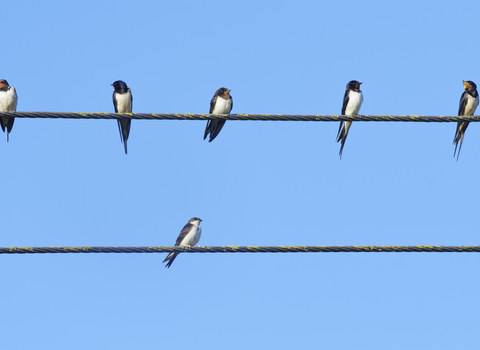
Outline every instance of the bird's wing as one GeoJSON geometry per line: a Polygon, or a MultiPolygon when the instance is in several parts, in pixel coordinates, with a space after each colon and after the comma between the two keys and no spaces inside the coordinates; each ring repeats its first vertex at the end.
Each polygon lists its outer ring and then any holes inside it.
{"type": "Polygon", "coordinates": [[[350,90],[346,90],[344,97],[342,109],[342,113],[340,114],[345,115],[345,113],[349,100],[349,96],[350,90]]]}
{"type": "Polygon", "coordinates": [[[459,107],[458,116],[461,116],[465,114],[465,110],[467,103],[468,99],[467,95],[467,91],[465,91],[462,95],[460,100],[459,107]]]}
{"type": "Polygon", "coordinates": [[[211,100],[210,105],[210,109],[209,114],[212,114],[213,111],[217,100],[218,95],[216,93],[211,100]]]}
{"type": "Polygon", "coordinates": [[[114,90],[113,94],[112,99],[113,97],[113,101],[115,112],[115,113],[119,113],[118,112],[117,102],[115,96],[116,98],[116,93],[114,90]]]}
{"type": "Polygon", "coordinates": [[[175,246],[180,246],[182,242],[187,235],[189,233],[193,226],[193,224],[189,223],[187,223],[183,228],[180,233],[175,243],[175,246]]]}

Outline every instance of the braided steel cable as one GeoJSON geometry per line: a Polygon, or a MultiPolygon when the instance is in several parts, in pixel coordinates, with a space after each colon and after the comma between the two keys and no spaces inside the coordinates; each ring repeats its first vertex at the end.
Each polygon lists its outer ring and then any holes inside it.
{"type": "Polygon", "coordinates": [[[93,113],[87,112],[0,112],[0,117],[31,118],[52,118],[75,119],[121,119],[125,118],[136,119],[165,120],[234,120],[246,121],[249,120],[255,121],[325,121],[329,122],[348,121],[379,121],[386,122],[390,121],[403,122],[457,122],[461,121],[476,122],[480,121],[480,116],[436,116],[402,115],[397,116],[389,115],[360,115],[352,116],[330,115],[289,115],[267,114],[241,114],[219,115],[208,114],[178,113],[136,113],[122,114],[97,112],[93,113]]]}
{"type": "Polygon", "coordinates": [[[422,252],[448,253],[455,252],[480,252],[480,246],[440,246],[436,245],[400,246],[379,246],[375,245],[373,246],[204,246],[190,247],[168,246],[130,247],[104,247],[100,246],[96,247],[87,246],[67,247],[0,247],[0,254],[43,254],[66,253],[168,253],[172,252],[185,253],[318,253],[361,252],[365,253],[422,252]]]}

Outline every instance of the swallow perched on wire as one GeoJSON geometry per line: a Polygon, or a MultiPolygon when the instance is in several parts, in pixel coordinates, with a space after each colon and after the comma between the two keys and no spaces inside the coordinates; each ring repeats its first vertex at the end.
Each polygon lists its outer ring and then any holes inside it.
{"type": "MultiPolygon", "coordinates": [[[[210,109],[209,114],[230,114],[233,107],[233,98],[229,93],[231,90],[222,87],[216,91],[210,103],[210,109]]],[[[217,136],[220,132],[224,125],[226,121],[224,120],[209,120],[207,123],[204,135],[204,141],[209,133],[210,135],[209,142],[212,142],[217,136]]]]}
{"type": "MultiPolygon", "coordinates": [[[[202,230],[200,226],[201,219],[197,217],[192,217],[188,222],[183,228],[180,233],[175,243],[175,246],[189,246],[187,247],[195,246],[199,242],[201,235],[202,230]]],[[[179,253],[173,252],[168,254],[168,255],[163,262],[167,262],[165,267],[169,268],[179,253]]]]}
{"type": "MultiPolygon", "coordinates": [[[[17,99],[18,101],[17,94],[15,88],[10,86],[6,80],[2,79],[0,82],[0,112],[12,112],[16,111],[17,105],[17,99]]],[[[9,140],[9,134],[13,127],[14,122],[14,118],[8,118],[2,117],[0,120],[0,125],[4,133],[7,128],[7,143],[9,140]]]]}
{"type": "MultiPolygon", "coordinates": [[[[347,84],[343,102],[342,111],[341,115],[357,115],[360,109],[363,102],[363,96],[362,92],[360,88],[361,83],[355,80],[352,80],[347,84]]],[[[352,123],[351,121],[341,121],[340,124],[336,142],[339,142],[341,139],[341,146],[339,154],[341,159],[346,139],[347,139],[348,133],[352,123]]]]}
{"type": "MultiPolygon", "coordinates": [[[[133,96],[130,89],[124,81],[118,80],[111,85],[114,87],[113,102],[115,110],[115,113],[132,113],[133,103],[133,96]]],[[[121,141],[124,144],[125,154],[127,154],[127,141],[129,136],[131,124],[131,119],[117,119],[120,135],[121,141]]]]}
{"type": "MultiPolygon", "coordinates": [[[[459,107],[458,116],[469,116],[474,114],[477,107],[479,103],[479,97],[478,93],[476,89],[476,84],[471,81],[463,81],[464,88],[465,90],[462,95],[460,101],[459,107]]],[[[458,122],[454,139],[453,144],[455,145],[454,158],[456,153],[458,143],[460,140],[460,145],[457,156],[457,162],[460,153],[464,138],[465,132],[470,122],[458,122]]]]}

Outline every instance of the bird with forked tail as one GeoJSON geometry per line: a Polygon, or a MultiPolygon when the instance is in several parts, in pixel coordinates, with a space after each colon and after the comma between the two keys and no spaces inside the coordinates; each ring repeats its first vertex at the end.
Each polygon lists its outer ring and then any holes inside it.
{"type": "MultiPolygon", "coordinates": [[[[477,107],[479,103],[479,96],[476,88],[476,84],[472,81],[463,81],[464,88],[465,90],[462,95],[460,101],[459,107],[458,116],[469,116],[474,114],[477,107]]],[[[461,150],[464,138],[465,132],[470,122],[463,121],[457,123],[457,126],[453,143],[455,145],[454,158],[456,153],[459,140],[460,144],[458,151],[457,158],[457,162],[461,150]]]]}
{"type": "MultiPolygon", "coordinates": [[[[113,100],[115,111],[115,113],[132,113],[133,105],[133,97],[132,93],[130,89],[124,81],[118,80],[111,85],[114,87],[113,100]]],[[[127,154],[127,141],[129,136],[131,124],[131,119],[126,119],[122,118],[117,120],[121,141],[124,144],[125,154],[127,154]]]]}
{"type": "MultiPolygon", "coordinates": [[[[352,80],[347,84],[343,102],[342,111],[341,115],[357,115],[360,109],[363,102],[363,96],[362,92],[360,88],[361,83],[355,80],[352,80]]],[[[341,121],[340,124],[336,142],[341,141],[341,146],[339,154],[342,159],[343,150],[348,134],[350,128],[352,123],[351,121],[341,121]]]]}

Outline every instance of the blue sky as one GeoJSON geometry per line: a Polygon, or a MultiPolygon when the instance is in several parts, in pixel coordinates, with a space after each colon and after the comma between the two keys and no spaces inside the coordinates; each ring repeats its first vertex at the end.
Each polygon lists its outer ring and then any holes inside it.
{"type": "MultiPolygon", "coordinates": [[[[477,221],[480,125],[473,124],[468,128],[459,162],[453,159],[455,124],[354,122],[340,162],[335,139],[339,123],[228,121],[214,143],[202,141],[205,121],[132,121],[128,156],[124,155],[115,120],[16,119],[9,143],[0,142],[0,160],[3,173],[1,246],[129,246],[172,245],[184,224],[194,215],[203,219],[202,245],[479,245],[477,221]]],[[[18,89],[18,111],[87,112],[113,112],[111,83],[123,79],[133,91],[135,112],[207,113],[213,92],[223,86],[232,90],[234,113],[308,114],[340,114],[346,83],[353,79],[363,82],[364,102],[360,114],[456,115],[464,80],[480,81],[478,70],[478,2],[416,1],[391,2],[375,1],[318,2],[314,1],[169,2],[85,1],[76,3],[19,1],[3,4],[1,77],[18,89]]],[[[335,349],[426,349],[477,349],[479,322],[478,254],[349,254],[182,254],[168,270],[163,267],[164,254],[35,255],[1,256],[2,344],[9,349],[151,349],[159,347],[252,349],[318,348],[319,344],[335,349]]]]}

